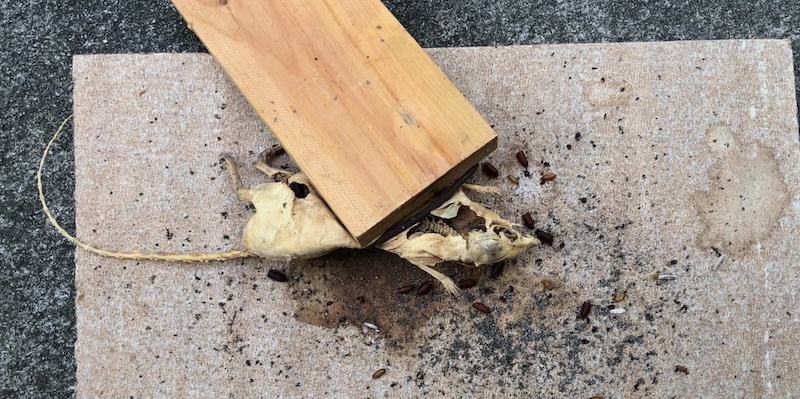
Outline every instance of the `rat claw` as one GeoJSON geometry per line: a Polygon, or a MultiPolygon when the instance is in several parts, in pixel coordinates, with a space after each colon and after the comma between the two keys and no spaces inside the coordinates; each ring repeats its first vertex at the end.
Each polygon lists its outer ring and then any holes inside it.
{"type": "Polygon", "coordinates": [[[486,186],[474,184],[465,183],[461,187],[468,190],[478,193],[484,194],[499,195],[503,192],[497,187],[493,186],[486,186]]]}
{"type": "Polygon", "coordinates": [[[279,168],[272,167],[269,163],[272,159],[286,152],[283,147],[279,145],[276,146],[265,150],[260,153],[258,157],[258,161],[255,163],[255,167],[266,174],[276,182],[280,181],[285,183],[294,174],[290,172],[279,168]]]}
{"type": "Polygon", "coordinates": [[[440,272],[426,265],[422,264],[416,264],[416,266],[429,274],[440,282],[448,292],[457,297],[461,296],[460,290],[454,281],[447,276],[440,272]]]}

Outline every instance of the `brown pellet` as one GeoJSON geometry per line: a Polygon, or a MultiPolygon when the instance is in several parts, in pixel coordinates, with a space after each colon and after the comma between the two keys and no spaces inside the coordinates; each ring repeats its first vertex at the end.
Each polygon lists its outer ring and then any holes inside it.
{"type": "Polygon", "coordinates": [[[626,291],[621,291],[614,294],[613,299],[614,302],[620,302],[624,300],[626,296],[626,291]]]}
{"type": "Polygon", "coordinates": [[[554,237],[549,233],[545,232],[541,230],[536,230],[535,232],[535,236],[543,243],[547,245],[552,245],[554,240],[554,237]]]}
{"type": "Polygon", "coordinates": [[[680,365],[676,365],[675,368],[675,372],[680,372],[688,375],[689,373],[688,368],[684,366],[680,365]]]}
{"type": "Polygon", "coordinates": [[[524,152],[520,151],[516,153],[516,158],[520,165],[524,167],[524,168],[528,168],[529,165],[528,160],[524,152]]]}
{"type": "Polygon", "coordinates": [[[515,185],[519,185],[519,180],[517,176],[515,175],[507,175],[508,179],[511,183],[515,185]]]}
{"type": "Polygon", "coordinates": [[[457,286],[462,289],[466,289],[474,287],[477,283],[477,281],[473,279],[463,279],[458,281],[457,286]]]}
{"type": "Polygon", "coordinates": [[[411,292],[414,288],[414,286],[412,285],[405,285],[400,287],[399,287],[397,291],[400,294],[407,294],[411,292]]]}
{"type": "Polygon", "coordinates": [[[534,221],[531,216],[529,212],[522,214],[522,219],[525,226],[529,229],[533,229],[534,227],[534,221]]]}
{"type": "Polygon", "coordinates": [[[502,273],[504,268],[505,262],[501,261],[496,263],[492,264],[492,266],[489,277],[493,279],[499,277],[502,273]]]}
{"type": "Polygon", "coordinates": [[[482,313],[487,314],[489,314],[491,310],[488,306],[480,302],[476,302],[472,304],[473,308],[474,308],[482,313]]]}
{"type": "Polygon", "coordinates": [[[541,283],[542,283],[543,288],[546,290],[553,290],[561,286],[560,282],[549,279],[542,279],[541,283]]]}
{"type": "Polygon", "coordinates": [[[431,292],[433,288],[433,283],[430,281],[426,281],[421,284],[417,290],[416,295],[420,296],[421,295],[425,295],[431,292]]]}
{"type": "Polygon", "coordinates": [[[554,173],[550,172],[546,172],[541,176],[541,180],[540,183],[542,183],[554,180],[556,177],[556,175],[554,173]]]}
{"type": "Polygon", "coordinates": [[[482,169],[484,174],[488,176],[488,177],[495,178],[499,176],[499,172],[495,166],[488,162],[484,162],[482,165],[482,169]]]}
{"type": "Polygon", "coordinates": [[[267,277],[275,281],[282,282],[286,282],[289,280],[287,276],[283,273],[277,270],[271,269],[267,272],[267,277]]]}
{"type": "Polygon", "coordinates": [[[589,301],[585,301],[582,305],[580,310],[579,319],[584,319],[588,318],[588,316],[591,310],[591,304],[589,301]]]}
{"type": "Polygon", "coordinates": [[[374,372],[372,376],[373,379],[378,379],[385,375],[386,371],[386,369],[382,368],[374,372]]]}

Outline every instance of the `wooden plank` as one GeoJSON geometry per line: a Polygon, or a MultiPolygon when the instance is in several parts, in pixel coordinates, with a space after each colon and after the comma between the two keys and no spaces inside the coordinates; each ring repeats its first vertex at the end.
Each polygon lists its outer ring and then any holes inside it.
{"type": "Polygon", "coordinates": [[[407,217],[439,190],[450,184],[496,148],[496,135],[487,123],[379,0],[297,0],[275,1],[203,0],[172,0],[176,7],[276,136],[352,235],[363,245],[371,242],[393,224],[407,217]]]}

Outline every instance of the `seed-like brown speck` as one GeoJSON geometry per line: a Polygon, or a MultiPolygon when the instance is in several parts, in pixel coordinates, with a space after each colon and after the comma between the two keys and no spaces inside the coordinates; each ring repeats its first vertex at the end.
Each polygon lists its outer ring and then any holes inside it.
{"type": "Polygon", "coordinates": [[[459,281],[458,280],[457,286],[462,289],[466,289],[474,287],[477,283],[477,281],[473,279],[463,279],[459,281]]]}
{"type": "Polygon", "coordinates": [[[545,290],[553,290],[561,286],[561,283],[557,281],[549,279],[542,279],[542,285],[545,290]]]}
{"type": "Polygon", "coordinates": [[[433,285],[431,281],[426,281],[421,284],[417,290],[416,295],[420,296],[421,295],[425,295],[431,292],[433,288],[433,285]]]}
{"type": "Polygon", "coordinates": [[[277,270],[271,269],[267,272],[267,277],[275,281],[282,282],[286,282],[288,281],[288,277],[283,273],[277,270]]]}
{"type": "Polygon", "coordinates": [[[601,396],[594,396],[590,399],[605,399],[601,396]]]}
{"type": "Polygon", "coordinates": [[[516,153],[516,158],[520,165],[524,167],[524,168],[528,168],[529,163],[527,158],[524,152],[520,151],[516,153]]]}
{"type": "Polygon", "coordinates": [[[586,319],[588,316],[591,310],[591,304],[589,301],[585,301],[582,305],[580,310],[579,319],[586,319]]]}
{"type": "Polygon", "coordinates": [[[489,277],[493,279],[499,277],[502,273],[504,268],[505,262],[506,261],[502,261],[492,264],[492,266],[489,277]]]}
{"type": "Polygon", "coordinates": [[[557,176],[553,173],[551,172],[547,172],[542,175],[540,183],[542,184],[546,182],[554,180],[556,177],[557,176]]]}
{"type": "Polygon", "coordinates": [[[480,302],[476,302],[472,304],[473,308],[474,308],[482,313],[487,314],[489,314],[491,310],[488,306],[480,302]]]}
{"type": "Polygon", "coordinates": [[[614,294],[613,299],[614,302],[620,302],[624,300],[626,296],[626,291],[621,291],[614,294]]]}
{"type": "Polygon", "coordinates": [[[405,285],[400,287],[399,287],[397,291],[400,294],[407,294],[411,292],[413,290],[414,286],[412,285],[405,285]]]}
{"type": "Polygon", "coordinates": [[[519,180],[517,176],[515,175],[508,175],[508,179],[512,184],[519,185],[519,180]]]}
{"type": "Polygon", "coordinates": [[[373,379],[378,379],[385,375],[386,371],[386,369],[382,368],[374,372],[372,376],[373,379]]]}
{"type": "Polygon", "coordinates": [[[483,173],[489,177],[491,178],[495,178],[499,176],[499,172],[495,166],[488,162],[484,162],[482,166],[483,173]]]}
{"type": "Polygon", "coordinates": [[[680,372],[688,375],[689,373],[688,368],[684,366],[680,365],[676,365],[675,368],[675,372],[680,372]]]}
{"type": "Polygon", "coordinates": [[[534,221],[531,216],[529,212],[528,212],[522,215],[523,224],[529,229],[533,229],[534,227],[534,221]]]}
{"type": "Polygon", "coordinates": [[[541,230],[536,230],[535,232],[535,236],[543,243],[547,245],[552,245],[553,243],[554,238],[553,238],[552,234],[545,232],[541,230]]]}

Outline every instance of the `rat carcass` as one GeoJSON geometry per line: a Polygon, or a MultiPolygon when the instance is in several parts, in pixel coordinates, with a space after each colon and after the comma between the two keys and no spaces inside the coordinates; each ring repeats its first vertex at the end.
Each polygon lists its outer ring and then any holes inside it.
{"type": "MultiPolygon", "coordinates": [[[[303,173],[293,173],[270,166],[269,161],[284,150],[279,147],[263,152],[255,166],[273,180],[248,189],[244,187],[233,159],[227,155],[223,156],[238,197],[253,204],[255,211],[244,230],[242,250],[204,254],[174,254],[114,252],[92,246],[76,238],[61,227],[47,206],[42,187],[42,172],[47,154],[63,128],[63,123],[47,146],[41,159],[37,176],[40,201],[49,220],[64,237],[84,250],[104,256],[125,259],[193,262],[214,261],[254,256],[280,261],[315,258],[340,248],[361,248],[338,221],[332,211],[316,192],[312,184],[303,173]]],[[[515,257],[531,247],[540,243],[537,238],[520,233],[514,225],[479,203],[472,201],[464,191],[493,194],[500,194],[497,188],[463,183],[451,197],[421,220],[375,247],[396,254],[425,271],[441,282],[448,291],[455,294],[459,291],[453,280],[433,268],[441,262],[455,262],[470,266],[482,266],[515,257]]]]}

